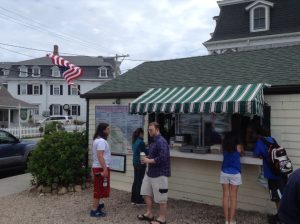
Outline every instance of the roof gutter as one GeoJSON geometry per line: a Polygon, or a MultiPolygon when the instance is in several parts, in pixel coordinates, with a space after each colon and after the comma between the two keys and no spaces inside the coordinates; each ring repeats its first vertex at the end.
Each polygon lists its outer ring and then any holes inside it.
{"type": "Polygon", "coordinates": [[[271,86],[271,88],[267,88],[264,90],[264,94],[268,95],[272,95],[287,94],[299,94],[300,92],[300,85],[274,85],[276,86],[271,86]]]}
{"type": "Polygon", "coordinates": [[[118,98],[122,99],[127,98],[135,98],[139,96],[145,92],[112,92],[110,93],[87,93],[80,95],[80,98],[93,99],[103,99],[118,98]]]}

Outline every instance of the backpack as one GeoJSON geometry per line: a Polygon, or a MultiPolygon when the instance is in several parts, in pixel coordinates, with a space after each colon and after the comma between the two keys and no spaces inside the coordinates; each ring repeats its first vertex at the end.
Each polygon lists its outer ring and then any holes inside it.
{"type": "Polygon", "coordinates": [[[293,168],[291,160],[288,157],[285,148],[282,147],[278,145],[278,144],[274,138],[272,138],[274,143],[272,143],[268,142],[265,138],[262,138],[263,143],[267,146],[268,152],[268,159],[271,170],[275,175],[286,175],[292,172],[293,170],[293,168]]]}

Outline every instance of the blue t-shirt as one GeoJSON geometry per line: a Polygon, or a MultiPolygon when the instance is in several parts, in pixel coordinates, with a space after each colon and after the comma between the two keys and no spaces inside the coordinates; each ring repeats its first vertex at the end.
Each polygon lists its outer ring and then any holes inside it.
{"type": "Polygon", "coordinates": [[[229,174],[236,174],[241,173],[241,172],[240,153],[238,151],[232,152],[228,152],[224,150],[223,156],[222,171],[223,172],[229,174]]]}
{"type": "Polygon", "coordinates": [[[278,213],[281,221],[288,224],[299,224],[300,222],[300,169],[299,169],[295,171],[289,176],[289,179],[280,202],[280,205],[278,213]]]}
{"type": "MultiPolygon", "coordinates": [[[[269,165],[269,160],[268,151],[267,147],[262,140],[258,140],[254,149],[254,156],[257,157],[262,157],[263,159],[263,165],[264,177],[268,179],[280,179],[281,177],[274,174],[273,173],[269,165]]],[[[273,143],[274,143],[273,138],[271,137],[267,137],[265,138],[268,142],[273,143]]]]}

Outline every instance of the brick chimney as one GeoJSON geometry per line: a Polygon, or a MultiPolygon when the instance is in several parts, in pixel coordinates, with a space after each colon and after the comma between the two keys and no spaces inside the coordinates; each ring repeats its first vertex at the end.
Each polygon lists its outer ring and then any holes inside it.
{"type": "Polygon", "coordinates": [[[58,45],[54,45],[53,54],[55,55],[59,55],[59,50],[58,45]]]}

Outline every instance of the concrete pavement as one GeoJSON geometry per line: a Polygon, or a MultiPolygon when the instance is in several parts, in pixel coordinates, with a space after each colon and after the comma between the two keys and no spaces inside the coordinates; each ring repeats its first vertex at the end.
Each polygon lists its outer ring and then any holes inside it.
{"type": "Polygon", "coordinates": [[[23,174],[6,178],[0,179],[0,197],[6,196],[12,194],[18,193],[28,189],[31,187],[30,181],[32,178],[31,174],[29,173],[25,173],[27,174],[23,174]]]}

